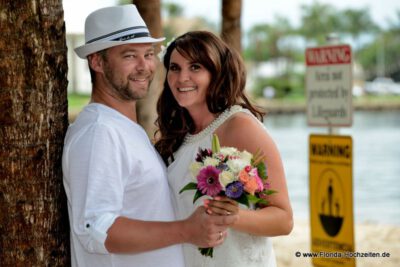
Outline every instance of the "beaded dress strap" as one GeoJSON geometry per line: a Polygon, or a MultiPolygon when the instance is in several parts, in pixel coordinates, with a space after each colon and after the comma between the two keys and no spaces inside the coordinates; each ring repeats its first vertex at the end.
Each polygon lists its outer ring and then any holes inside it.
{"type": "Polygon", "coordinates": [[[234,105],[223,112],[210,124],[204,129],[198,133],[193,135],[189,134],[187,134],[184,140],[183,145],[196,142],[202,139],[212,133],[220,126],[229,118],[236,113],[243,111],[245,111],[242,107],[238,105],[234,105]]]}

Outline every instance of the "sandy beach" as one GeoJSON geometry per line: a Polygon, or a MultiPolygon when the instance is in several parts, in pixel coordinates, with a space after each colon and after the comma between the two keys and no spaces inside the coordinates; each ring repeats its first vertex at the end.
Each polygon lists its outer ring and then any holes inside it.
{"type": "MultiPolygon", "coordinates": [[[[400,266],[400,226],[366,223],[355,225],[355,252],[366,252],[379,253],[381,254],[385,252],[390,253],[390,257],[362,257],[356,258],[356,267],[395,267],[400,266]]],[[[295,220],[293,231],[289,236],[279,237],[273,238],[274,245],[277,261],[279,267],[312,267],[311,258],[298,257],[294,256],[296,252],[310,252],[310,231],[309,222],[304,220],[295,220]]]]}

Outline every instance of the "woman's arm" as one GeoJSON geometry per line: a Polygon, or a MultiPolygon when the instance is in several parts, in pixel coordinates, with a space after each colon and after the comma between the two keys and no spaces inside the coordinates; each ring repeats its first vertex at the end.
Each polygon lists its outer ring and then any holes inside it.
{"type": "MultiPolygon", "coordinates": [[[[290,233],[293,227],[293,216],[288,193],[283,165],[280,154],[274,141],[264,128],[256,119],[249,115],[244,113],[238,113],[221,126],[216,132],[220,140],[221,146],[226,146],[235,147],[240,150],[246,150],[251,153],[255,154],[257,150],[261,149],[265,156],[265,160],[267,167],[268,181],[272,189],[278,192],[268,197],[269,205],[263,209],[253,210],[248,210],[240,209],[238,213],[240,217],[233,227],[237,230],[255,235],[268,236],[286,235],[290,233]]],[[[212,202],[208,203],[212,206],[212,202]]]]}

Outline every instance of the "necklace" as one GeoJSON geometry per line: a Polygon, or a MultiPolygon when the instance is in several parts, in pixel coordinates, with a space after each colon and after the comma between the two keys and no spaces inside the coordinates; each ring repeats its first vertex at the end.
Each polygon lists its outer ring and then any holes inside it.
{"type": "Polygon", "coordinates": [[[222,124],[232,115],[243,110],[242,106],[237,105],[235,105],[225,110],[216,118],[205,128],[198,133],[196,134],[187,134],[183,142],[183,145],[196,142],[202,139],[209,134],[214,131],[222,124]]]}

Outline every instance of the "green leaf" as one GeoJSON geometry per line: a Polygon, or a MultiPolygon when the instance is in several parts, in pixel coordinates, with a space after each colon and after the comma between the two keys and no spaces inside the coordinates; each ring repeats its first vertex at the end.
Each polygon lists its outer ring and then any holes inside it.
{"type": "Polygon", "coordinates": [[[190,183],[189,183],[179,191],[179,195],[180,194],[185,191],[190,190],[196,190],[197,188],[197,183],[192,182],[190,183]]]}
{"type": "Polygon", "coordinates": [[[244,192],[239,198],[235,199],[237,202],[247,206],[248,207],[250,207],[249,202],[249,201],[246,194],[244,192]]]}
{"type": "Polygon", "coordinates": [[[249,202],[255,204],[259,203],[262,199],[256,196],[248,194],[250,195],[246,196],[248,197],[249,202]]]}
{"type": "Polygon", "coordinates": [[[264,190],[264,193],[268,195],[271,195],[278,192],[278,191],[270,189],[271,190],[264,190]]]}
{"type": "Polygon", "coordinates": [[[197,189],[197,190],[195,194],[193,199],[193,203],[195,203],[197,199],[203,196],[204,195],[201,191],[197,189]]]}
{"type": "Polygon", "coordinates": [[[203,256],[207,256],[212,258],[213,256],[213,249],[212,247],[210,248],[198,248],[200,252],[203,256]]]}
{"type": "Polygon", "coordinates": [[[257,203],[258,205],[261,204],[266,206],[269,205],[269,201],[268,201],[264,199],[260,199],[257,203]]]}
{"type": "Polygon", "coordinates": [[[260,179],[261,178],[264,180],[266,180],[268,176],[267,177],[267,172],[265,163],[264,162],[260,162],[257,166],[256,165],[257,169],[260,179]]]}
{"type": "Polygon", "coordinates": [[[212,152],[214,153],[218,153],[220,150],[220,145],[218,137],[216,134],[213,134],[212,143],[212,152]]]}

